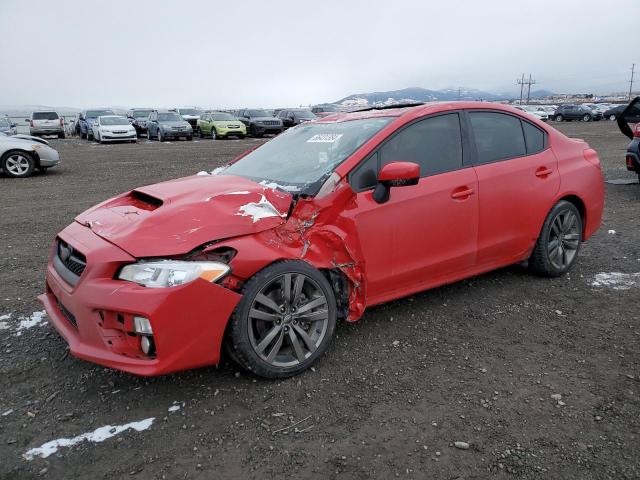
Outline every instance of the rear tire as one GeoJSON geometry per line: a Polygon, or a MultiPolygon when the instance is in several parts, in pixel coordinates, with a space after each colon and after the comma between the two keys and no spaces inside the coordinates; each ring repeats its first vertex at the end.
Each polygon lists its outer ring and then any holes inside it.
{"type": "Polygon", "coordinates": [[[232,355],[241,367],[257,375],[268,378],[286,378],[306,370],[326,351],[334,333],[336,321],[336,302],[334,293],[327,279],[321,272],[303,261],[287,260],[272,264],[256,274],[244,285],[242,297],[229,322],[229,338],[232,355]]]}
{"type": "Polygon", "coordinates": [[[65,139],[66,137],[65,133],[59,133],[58,136],[59,139],[65,139]]]}
{"type": "Polygon", "coordinates": [[[547,216],[533,251],[529,259],[529,268],[538,275],[549,277],[557,277],[566,273],[572,266],[577,258],[582,241],[582,232],[583,226],[581,214],[571,202],[560,200],[551,210],[547,216]]]}
{"type": "Polygon", "coordinates": [[[560,115],[556,115],[554,120],[558,122],[562,122],[563,120],[563,116],[559,114],[560,115]]]}
{"type": "Polygon", "coordinates": [[[582,118],[583,121],[586,122],[590,122],[592,119],[591,115],[587,114],[585,114],[582,118]]]}
{"type": "Polygon", "coordinates": [[[612,114],[612,115],[609,116],[609,120],[611,121],[615,121],[616,120],[616,116],[612,114]]]}

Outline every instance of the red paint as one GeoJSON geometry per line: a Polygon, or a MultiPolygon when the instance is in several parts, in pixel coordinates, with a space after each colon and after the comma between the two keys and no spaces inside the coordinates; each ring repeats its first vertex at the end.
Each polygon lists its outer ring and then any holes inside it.
{"type": "MultiPolygon", "coordinates": [[[[551,127],[507,106],[473,102],[454,102],[402,109],[334,114],[316,121],[325,122],[380,116],[397,117],[336,168],[337,183],[331,191],[315,198],[301,198],[294,205],[292,196],[242,178],[223,175],[189,177],[141,188],[107,201],[82,214],[58,236],[87,257],[87,267],[75,288],[65,282],[49,262],[46,293],[40,297],[53,323],[77,357],[136,374],[156,375],[218,362],[223,335],[228,319],[241,297],[242,284],[261,269],[280,259],[301,259],[318,268],[340,270],[348,280],[348,321],[359,320],[367,307],[527,259],[533,248],[547,213],[559,199],[570,197],[584,208],[584,240],[599,228],[603,208],[604,188],[598,155],[583,141],[569,139],[551,127]],[[506,111],[536,124],[548,134],[549,148],[538,154],[421,178],[415,186],[391,187],[390,200],[379,205],[373,198],[373,190],[355,193],[348,184],[347,174],[385,139],[406,124],[430,114],[467,108],[506,111]],[[144,257],[180,257],[199,248],[210,253],[223,246],[238,252],[229,263],[233,272],[218,285],[198,280],[179,287],[152,289],[113,279],[121,266],[144,257]],[[146,360],[136,337],[131,336],[133,314],[150,318],[157,344],[157,357],[146,360]],[[274,215],[257,220],[240,212],[243,206],[264,200],[273,206],[274,215]],[[58,301],[75,316],[79,327],[72,326],[58,306],[58,301]]],[[[412,179],[419,176],[419,166],[399,160],[380,171],[379,180],[412,179]]]]}

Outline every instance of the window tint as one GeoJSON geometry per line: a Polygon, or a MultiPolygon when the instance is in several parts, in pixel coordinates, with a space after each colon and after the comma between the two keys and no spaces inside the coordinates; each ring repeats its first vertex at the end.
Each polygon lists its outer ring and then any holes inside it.
{"type": "Polygon", "coordinates": [[[33,115],[33,120],[56,120],[59,118],[57,113],[55,112],[34,112],[33,115]]]}
{"type": "Polygon", "coordinates": [[[376,152],[360,163],[350,176],[349,181],[353,190],[357,192],[365,190],[376,186],[377,182],[378,162],[378,153],[376,152]]]}
{"type": "Polygon", "coordinates": [[[394,161],[405,161],[417,163],[420,167],[421,176],[433,175],[458,169],[462,167],[462,144],[459,117],[457,113],[440,115],[416,122],[401,131],[380,148],[381,166],[394,161]]]}
{"type": "Polygon", "coordinates": [[[545,135],[543,131],[531,124],[525,121],[522,121],[522,125],[524,132],[526,142],[526,146],[527,154],[534,154],[544,150],[545,146],[545,135]]]}
{"type": "Polygon", "coordinates": [[[477,155],[476,164],[480,164],[527,155],[526,152],[525,142],[520,120],[517,117],[505,114],[493,112],[470,112],[469,116],[475,139],[475,143],[477,148],[477,155]]]}

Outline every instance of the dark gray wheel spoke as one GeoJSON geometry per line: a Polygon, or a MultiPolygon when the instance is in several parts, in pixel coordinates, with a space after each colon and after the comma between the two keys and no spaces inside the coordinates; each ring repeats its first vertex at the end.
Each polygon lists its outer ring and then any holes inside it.
{"type": "Polygon", "coordinates": [[[298,335],[304,342],[306,346],[309,350],[310,352],[314,352],[316,350],[317,346],[308,334],[304,329],[297,325],[293,327],[298,335]]]}
{"type": "Polygon", "coordinates": [[[306,358],[299,340],[296,333],[292,327],[288,332],[289,338],[293,347],[296,356],[299,362],[303,362],[306,358]]]}
{"type": "Polygon", "coordinates": [[[291,280],[292,274],[285,274],[283,277],[283,282],[282,289],[284,304],[286,307],[291,305],[292,284],[291,280]]]}
{"type": "Polygon", "coordinates": [[[275,321],[280,318],[280,315],[274,313],[270,313],[259,310],[258,310],[254,308],[250,310],[249,316],[252,318],[258,319],[266,321],[275,321]]]}
{"type": "Polygon", "coordinates": [[[575,240],[566,240],[566,238],[565,237],[564,245],[565,249],[576,250],[578,249],[579,243],[577,239],[575,240]]]}
{"type": "Polygon", "coordinates": [[[278,313],[280,312],[280,309],[278,305],[272,300],[260,292],[256,297],[255,301],[278,313]]]}
{"type": "Polygon", "coordinates": [[[552,229],[556,236],[561,234],[561,223],[559,215],[553,222],[552,225],[552,229]]]}
{"type": "Polygon", "coordinates": [[[576,219],[574,215],[570,212],[565,215],[563,220],[562,223],[562,231],[566,233],[570,231],[574,224],[576,219]]]}
{"type": "Polygon", "coordinates": [[[294,284],[294,288],[293,297],[292,299],[293,305],[297,305],[299,301],[301,292],[304,285],[305,280],[305,276],[303,275],[297,275],[294,284]]]}
{"type": "Polygon", "coordinates": [[[282,327],[279,325],[277,325],[272,328],[260,342],[256,348],[257,353],[262,353],[266,348],[282,330],[282,327]]]}
{"type": "Polygon", "coordinates": [[[297,314],[299,315],[312,309],[326,304],[326,299],[323,297],[318,297],[308,302],[301,306],[297,309],[297,314]]]}
{"type": "Polygon", "coordinates": [[[321,311],[310,312],[301,314],[296,316],[299,320],[307,321],[311,321],[326,320],[328,317],[328,310],[319,310],[321,311]]]}
{"type": "Polygon", "coordinates": [[[270,363],[274,361],[281,348],[283,342],[284,334],[283,330],[281,329],[280,329],[278,337],[273,347],[267,356],[266,359],[270,363]]]}

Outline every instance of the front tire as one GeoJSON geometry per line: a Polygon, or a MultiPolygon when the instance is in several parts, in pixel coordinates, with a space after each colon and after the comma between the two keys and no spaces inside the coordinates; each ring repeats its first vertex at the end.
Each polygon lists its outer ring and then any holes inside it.
{"type": "Polygon", "coordinates": [[[284,378],[295,375],[309,368],[327,349],[335,330],[336,318],[336,302],[334,293],[328,281],[322,273],[303,261],[288,260],[275,263],[260,271],[245,284],[242,298],[231,317],[229,334],[230,348],[241,367],[264,378],[284,378]]]}
{"type": "Polygon", "coordinates": [[[216,127],[212,127],[211,132],[211,138],[212,140],[216,140],[218,136],[217,137],[217,132],[215,128],[216,127]]]}
{"type": "Polygon", "coordinates": [[[35,161],[33,157],[30,153],[23,151],[10,151],[5,153],[0,160],[0,165],[7,176],[14,178],[25,178],[29,176],[33,173],[35,166],[35,161]]]}
{"type": "Polygon", "coordinates": [[[585,114],[582,118],[583,121],[586,122],[590,122],[592,119],[591,115],[587,114],[585,114]]]}
{"type": "Polygon", "coordinates": [[[555,117],[555,121],[560,122],[564,121],[563,120],[563,116],[561,115],[556,115],[555,117]]]}
{"type": "Polygon", "coordinates": [[[577,257],[582,241],[582,233],[583,225],[581,215],[575,205],[570,202],[562,200],[552,208],[544,222],[542,230],[529,260],[529,267],[536,274],[549,277],[557,277],[566,273],[573,265],[577,257]]]}
{"type": "Polygon", "coordinates": [[[164,142],[165,140],[165,139],[162,135],[162,133],[160,129],[158,129],[156,133],[157,133],[157,138],[159,142],[164,142]]]}
{"type": "Polygon", "coordinates": [[[616,116],[612,114],[612,115],[609,116],[609,120],[611,121],[615,121],[616,120],[616,116]]]}

